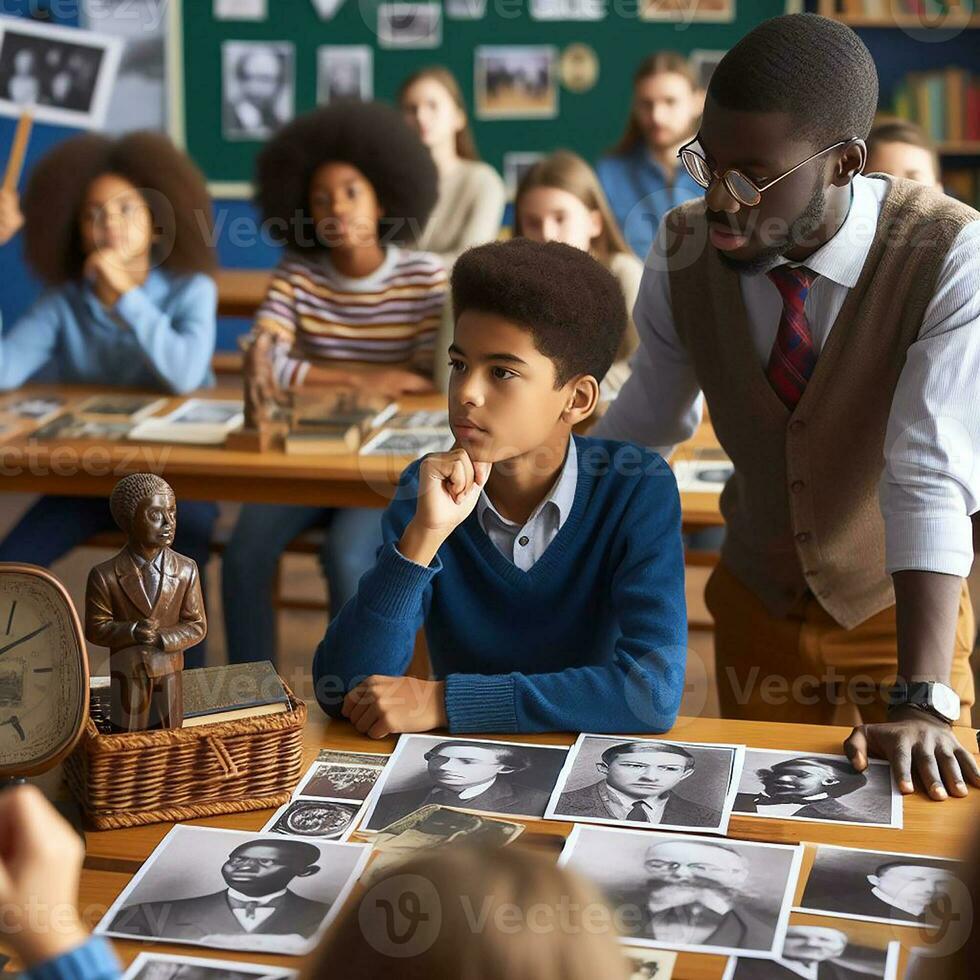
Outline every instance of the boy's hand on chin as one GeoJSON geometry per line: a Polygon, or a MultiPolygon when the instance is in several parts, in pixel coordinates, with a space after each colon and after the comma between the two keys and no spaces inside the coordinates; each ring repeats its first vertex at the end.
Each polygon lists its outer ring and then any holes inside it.
{"type": "Polygon", "coordinates": [[[488,462],[474,462],[464,448],[456,448],[447,453],[433,454],[424,458],[419,471],[419,496],[415,515],[407,527],[399,544],[399,550],[404,557],[424,565],[429,565],[443,542],[473,511],[490,473],[492,464],[488,462]]]}
{"type": "Polygon", "coordinates": [[[429,681],[411,677],[374,675],[364,680],[347,694],[342,707],[342,713],[358,732],[373,738],[382,738],[390,734],[420,732],[447,727],[448,721],[445,710],[445,684],[441,681],[429,681]]]}

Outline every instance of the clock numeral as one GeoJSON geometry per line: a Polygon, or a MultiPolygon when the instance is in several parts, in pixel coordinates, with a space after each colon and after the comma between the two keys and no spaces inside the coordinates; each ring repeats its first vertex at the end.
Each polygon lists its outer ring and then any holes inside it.
{"type": "Polygon", "coordinates": [[[53,667],[45,667],[43,668],[34,668],[33,671],[35,673],[49,673],[53,672],[53,667]]]}

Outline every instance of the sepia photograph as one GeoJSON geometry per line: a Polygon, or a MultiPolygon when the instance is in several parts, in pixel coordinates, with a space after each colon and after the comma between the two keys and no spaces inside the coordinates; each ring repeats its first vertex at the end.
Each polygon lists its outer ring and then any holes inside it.
{"type": "Polygon", "coordinates": [[[746,750],[744,766],[734,805],[734,813],[758,817],[902,828],[902,798],[886,761],[872,759],[864,772],[857,772],[846,757],[823,754],[803,754],[786,751],[750,749],[746,750]]]}
{"type": "Polygon", "coordinates": [[[326,842],[249,832],[177,825],[165,836],[107,912],[95,930],[100,935],[140,940],[157,939],[221,949],[289,955],[307,954],[339,910],[367,862],[368,845],[326,842]]]}
{"type": "Polygon", "coordinates": [[[455,739],[424,735],[401,735],[389,763],[371,795],[361,826],[361,830],[378,831],[429,803],[482,812],[537,818],[542,818],[567,754],[567,747],[473,739],[455,739]]]}
{"type": "Polygon", "coordinates": [[[390,759],[390,755],[382,753],[372,753],[325,749],[318,750],[316,761],[320,763],[342,765],[358,765],[384,767],[390,759]]]}
{"type": "Polygon", "coordinates": [[[808,875],[798,911],[895,924],[916,925],[925,924],[944,927],[973,913],[967,910],[970,897],[964,879],[967,870],[963,861],[919,855],[822,845],[817,846],[813,864],[808,875]]]}
{"type": "Polygon", "coordinates": [[[725,834],[742,770],[744,747],[740,745],[671,742],[655,739],[625,740],[621,738],[581,733],[571,749],[545,816],[551,819],[642,827],[657,826],[666,830],[693,830],[725,834]]]}
{"type": "Polygon", "coordinates": [[[74,406],[74,411],[77,415],[92,419],[96,418],[134,423],[151,415],[166,404],[165,399],[148,396],[105,393],[88,398],[74,406]]]}
{"type": "Polygon", "coordinates": [[[770,959],[781,949],[803,854],[801,846],[749,842],[638,830],[576,825],[567,840],[558,863],[584,875],[600,888],[616,913],[618,924],[632,944],[770,959]]]}
{"type": "Polygon", "coordinates": [[[122,39],[115,36],[43,23],[24,18],[0,16],[0,115],[19,116],[28,108],[38,121],[86,129],[98,129],[103,126],[118,71],[122,49],[122,39]]]}
{"type": "Polygon", "coordinates": [[[263,828],[263,832],[337,841],[347,840],[353,829],[360,807],[359,803],[306,798],[298,795],[277,810],[263,828]]]}
{"type": "Polygon", "coordinates": [[[295,980],[299,971],[287,970],[236,961],[144,952],[140,952],[123,975],[122,980],[295,980]]]}
{"type": "Polygon", "coordinates": [[[673,972],[677,957],[677,953],[673,951],[662,950],[640,947],[624,946],[623,951],[630,968],[629,980],[670,980],[673,972]]]}
{"type": "Polygon", "coordinates": [[[868,946],[852,939],[845,928],[835,928],[822,925],[798,923],[790,920],[781,956],[774,960],[746,959],[734,956],[727,965],[723,980],[799,980],[802,976],[806,980],[897,980],[900,943],[896,941],[888,943],[882,948],[868,946]]]}
{"type": "Polygon", "coordinates": [[[379,45],[383,48],[415,49],[436,48],[442,43],[442,7],[437,3],[396,3],[381,3],[377,9],[377,33],[379,45]]]}
{"type": "Polygon", "coordinates": [[[735,0],[642,0],[640,7],[640,19],[652,21],[668,21],[686,25],[693,22],[708,22],[721,23],[734,21],[736,15],[735,0]]]}
{"type": "Polygon", "coordinates": [[[381,775],[382,767],[374,765],[325,764],[316,762],[310,768],[297,785],[294,795],[322,799],[364,801],[381,775]]]}
{"type": "Polygon", "coordinates": [[[226,41],[222,45],[222,113],[224,137],[229,140],[264,140],[293,118],[295,99],[295,53],[293,44],[283,42],[226,41]]]}
{"type": "Polygon", "coordinates": [[[474,53],[474,94],[476,117],[483,119],[554,118],[558,113],[557,50],[549,46],[479,46],[474,53]]]}
{"type": "Polygon", "coordinates": [[[367,101],[373,99],[373,49],[367,45],[323,45],[317,49],[317,103],[324,104],[344,100],[353,100],[367,101]]]}

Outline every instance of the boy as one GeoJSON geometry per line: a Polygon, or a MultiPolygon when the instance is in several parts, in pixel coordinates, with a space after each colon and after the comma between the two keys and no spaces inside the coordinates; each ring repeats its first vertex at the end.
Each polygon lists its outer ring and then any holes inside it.
{"type": "Polygon", "coordinates": [[[472,248],[457,261],[452,278],[455,325],[448,409],[457,445],[451,452],[427,457],[409,466],[383,519],[384,545],[354,597],[331,624],[314,657],[315,690],[322,708],[373,737],[445,727],[452,732],[616,731],[661,732],[671,728],[680,702],[686,659],[686,626],[679,502],[675,479],[661,457],[631,445],[572,436],[573,427],[593,414],[603,376],[616,354],[626,322],[625,305],[616,279],[586,253],[565,244],[515,240],[472,248]],[[436,681],[405,679],[417,630],[424,623],[436,681]]]}
{"type": "Polygon", "coordinates": [[[703,394],[721,443],[736,469],[721,498],[727,529],[720,563],[708,583],[706,600],[715,622],[715,652],[722,714],[726,717],[831,724],[840,705],[859,708],[862,721],[844,744],[853,765],[863,772],[870,754],[887,757],[902,792],[913,792],[913,771],[934,800],[967,795],[967,781],[980,788],[980,768],[949,726],[969,723],[974,687],[969,661],[976,632],[965,579],[973,560],[970,515],[980,507],[980,471],[971,463],[980,428],[974,393],[980,364],[980,214],[920,183],[880,175],[862,176],[878,95],[876,66],[866,46],[850,28],[828,18],[801,13],[774,18],[754,29],[728,52],[711,77],[698,140],[682,152],[685,165],[704,187],[704,198],[670,212],[648,259],[634,315],[641,340],[630,378],[597,430],[603,435],[663,447],[685,440],[697,427],[703,394]]]}

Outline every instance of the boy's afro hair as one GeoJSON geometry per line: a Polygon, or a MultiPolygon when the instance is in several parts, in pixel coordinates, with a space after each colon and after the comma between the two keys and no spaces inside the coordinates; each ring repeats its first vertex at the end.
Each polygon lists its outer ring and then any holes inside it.
{"type": "Polygon", "coordinates": [[[473,247],[462,254],[453,267],[451,283],[455,319],[468,309],[497,315],[530,331],[537,349],[555,363],[556,387],[561,387],[575,376],[590,375],[600,382],[615,359],[627,325],[628,316],[624,296],[618,281],[604,266],[586,252],[569,245],[556,242],[541,243],[520,237],[473,247]]]}
{"type": "Polygon", "coordinates": [[[269,233],[278,242],[296,249],[318,249],[310,222],[309,189],[312,176],[320,166],[334,161],[347,163],[359,169],[372,184],[384,213],[378,233],[385,241],[407,242],[419,235],[438,198],[438,173],[429,151],[396,109],[378,102],[343,101],[306,113],[280,129],[259,154],[256,166],[256,202],[266,220],[273,223],[269,233]]]}

